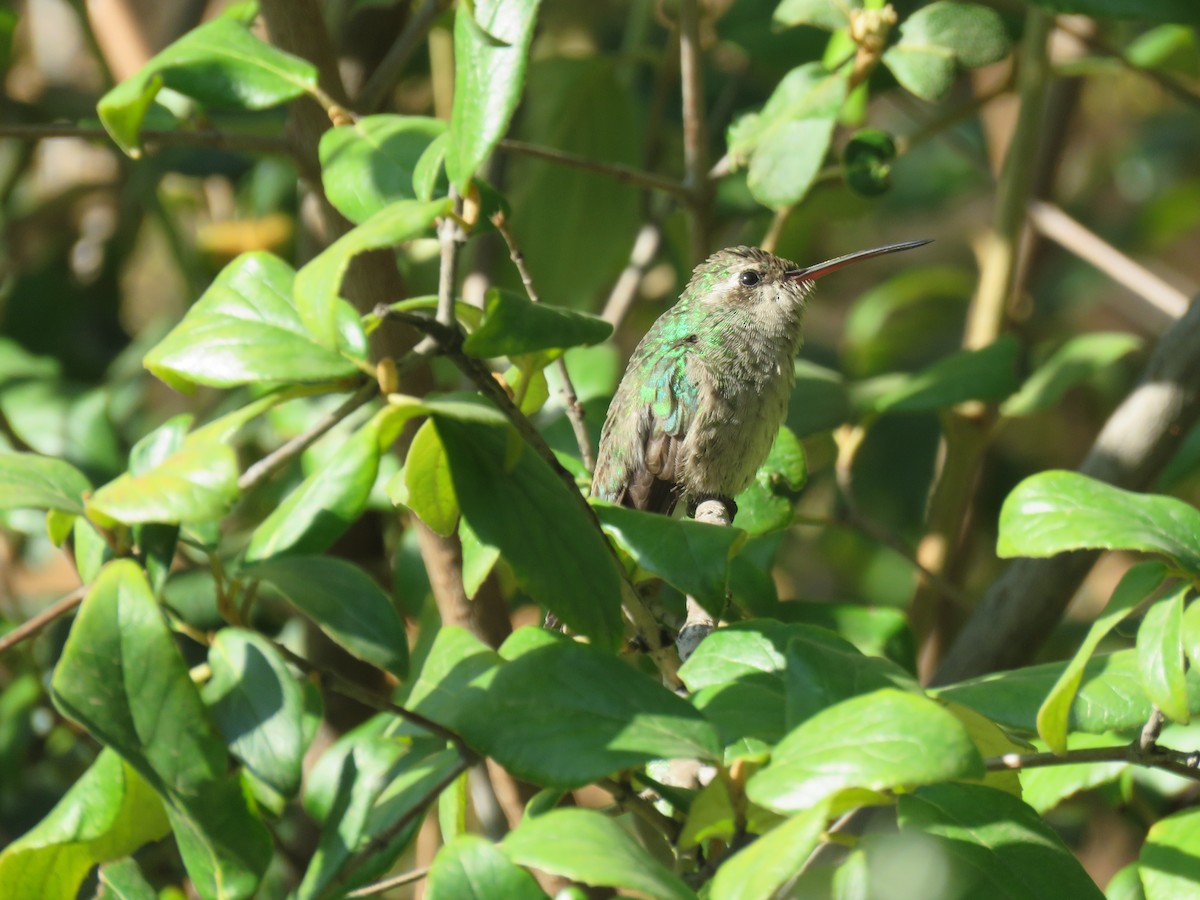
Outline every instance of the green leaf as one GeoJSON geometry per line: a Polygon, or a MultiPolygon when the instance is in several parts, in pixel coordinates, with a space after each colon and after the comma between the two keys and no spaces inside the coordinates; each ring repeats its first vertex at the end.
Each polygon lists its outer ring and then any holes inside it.
{"type": "Polygon", "coordinates": [[[737,509],[736,525],[750,535],[759,535],[787,527],[792,522],[794,501],[807,482],[807,464],[803,444],[786,425],[780,428],[767,458],[757,471],[754,482],[736,497],[737,509]]]}
{"type": "Polygon", "coordinates": [[[1158,821],[1151,827],[1141,850],[1138,861],[1146,900],[1173,900],[1194,895],[1200,879],[1200,810],[1192,808],[1169,816],[1158,821]]]}
{"type": "MultiPolygon", "coordinates": [[[[1120,761],[1048,766],[1021,769],[1019,773],[1023,800],[1041,814],[1054,808],[1065,799],[1086,790],[1114,781],[1130,768],[1130,763],[1120,761]]],[[[1075,750],[1128,744],[1127,740],[1108,735],[1094,735],[1075,733],[1070,736],[1069,749],[1075,750]]]]}
{"type": "Polygon", "coordinates": [[[1075,337],[1067,341],[1027,379],[1018,392],[1007,399],[1001,407],[1001,414],[1007,416],[1022,416],[1053,407],[1069,389],[1093,378],[1142,345],[1140,338],[1129,333],[1095,333],[1075,337]]]}
{"type": "MultiPolygon", "coordinates": [[[[392,496],[393,502],[401,502],[410,509],[432,530],[445,536],[453,534],[459,521],[459,507],[445,450],[439,437],[434,422],[430,420],[422,424],[415,435],[407,453],[403,475],[405,493],[402,501],[392,496]]],[[[464,540],[464,570],[466,552],[464,540]]],[[[467,593],[473,597],[474,590],[467,593]]]]}
{"type": "Polygon", "coordinates": [[[353,258],[366,251],[393,246],[423,235],[433,224],[435,219],[449,212],[450,200],[442,199],[434,201],[401,200],[384,207],[360,225],[338,239],[297,272],[293,289],[299,317],[313,340],[329,350],[337,349],[339,342],[339,316],[341,284],[353,258]]]}
{"type": "Polygon", "coordinates": [[[774,11],[773,20],[775,24],[787,27],[799,25],[808,25],[830,31],[835,31],[848,26],[850,22],[848,10],[862,8],[862,0],[783,0],[774,11]]]}
{"type": "Polygon", "coordinates": [[[898,813],[901,832],[932,835],[955,863],[955,885],[961,884],[962,896],[1042,898],[1046,900],[1099,898],[1103,895],[1053,829],[1028,806],[1008,793],[980,785],[960,784],[940,784],[918,789],[914,794],[899,797],[898,813]]]}
{"type": "Polygon", "coordinates": [[[461,544],[462,556],[462,575],[464,589],[468,597],[474,598],[500,558],[500,547],[482,542],[466,520],[460,516],[458,523],[458,533],[461,544]]]}
{"type": "Polygon", "coordinates": [[[1183,626],[1183,636],[1184,646],[1192,668],[1200,668],[1200,603],[1191,602],[1187,607],[1184,613],[1183,626]]]}
{"type": "Polygon", "coordinates": [[[722,863],[712,883],[711,900],[770,900],[778,895],[778,891],[798,874],[819,842],[828,814],[829,803],[823,800],[789,818],[722,863]]]}
{"type": "Polygon", "coordinates": [[[888,688],[846,700],[813,716],[791,731],[774,749],[770,764],[749,779],[746,790],[749,800],[783,814],[799,812],[847,788],[885,789],[914,786],[963,777],[982,777],[982,760],[961,723],[937,703],[919,695],[888,688]]]}
{"type": "Polygon", "coordinates": [[[254,110],[269,108],[305,93],[312,93],[317,83],[317,69],[311,63],[283,52],[253,37],[240,23],[229,17],[219,17],[190,31],[151,59],[135,74],[106,93],[98,103],[97,109],[101,122],[117,144],[133,157],[139,155],[139,133],[147,111],[160,89],[165,86],[212,106],[254,110]]]}
{"type": "Polygon", "coordinates": [[[227,512],[239,495],[237,458],[231,446],[218,443],[188,444],[166,458],[162,463],[140,475],[124,474],[96,491],[85,505],[90,518],[98,516],[127,524],[200,522],[219,518],[227,512]]]}
{"type": "Polygon", "coordinates": [[[498,548],[520,584],[535,601],[549,608],[562,622],[605,648],[615,647],[621,639],[621,584],[616,565],[602,534],[564,483],[533,450],[520,443],[517,459],[509,460],[508,429],[435,413],[435,421],[450,464],[452,480],[465,519],[483,543],[498,548]]]}
{"type": "Polygon", "coordinates": [[[300,786],[303,759],[307,746],[303,726],[304,698],[299,684],[289,671],[281,656],[266,638],[245,629],[225,628],[218,632],[210,646],[208,658],[212,676],[201,692],[217,726],[225,736],[230,750],[255,776],[286,797],[295,796],[300,786]]]}
{"type": "Polygon", "coordinates": [[[1069,550],[1086,549],[1123,549],[1162,554],[1189,571],[1200,572],[1200,510],[1174,498],[1126,491],[1074,472],[1048,471],[1026,478],[1010,493],[1001,509],[997,553],[1002,557],[1024,556],[1045,557],[1069,550]]]}
{"type": "Polygon", "coordinates": [[[127,857],[118,861],[102,865],[98,874],[98,879],[105,897],[110,897],[114,900],[158,900],[158,893],[145,877],[136,861],[127,857]]]}
{"type": "Polygon", "coordinates": [[[1135,20],[1200,25],[1200,9],[1190,0],[1158,0],[1154,3],[1146,3],[1141,0],[1032,0],[1033,5],[1058,13],[1077,13],[1101,19],[1131,19],[1135,20]]]}
{"type": "Polygon", "coordinates": [[[335,642],[356,657],[403,678],[407,674],[408,646],[404,623],[388,595],[363,571],[347,561],[328,557],[292,556],[258,563],[245,569],[246,576],[264,580],[273,586],[335,642]]]}
{"type": "Polygon", "coordinates": [[[454,722],[459,710],[459,698],[467,693],[484,690],[502,660],[496,651],[486,645],[464,628],[450,625],[439,629],[420,672],[413,684],[406,701],[407,705],[429,718],[443,724],[454,722]]]}
{"type": "Polygon", "coordinates": [[[1069,714],[1088,661],[1106,635],[1132,612],[1134,608],[1158,588],[1167,575],[1166,566],[1157,562],[1143,562],[1132,567],[1125,575],[1114,591],[1103,612],[1093,623],[1083,641],[1040,707],[1037,716],[1037,731],[1052,751],[1061,754],[1066,750],[1069,714]]]}
{"type": "Polygon", "coordinates": [[[426,897],[430,900],[489,900],[496,897],[514,900],[535,900],[546,896],[530,873],[514,864],[502,850],[488,840],[472,834],[462,834],[439,850],[429,871],[426,897]]]}
{"type": "Polygon", "coordinates": [[[1113,875],[1105,889],[1105,900],[1146,900],[1141,880],[1139,866],[1135,860],[1121,868],[1113,875]]]}
{"type": "Polygon", "coordinates": [[[414,175],[419,161],[432,142],[446,131],[446,123],[439,119],[421,116],[375,115],[363,117],[351,124],[331,128],[322,135],[319,147],[322,182],[330,202],[352,222],[359,224],[394,201],[418,199],[414,184],[414,175]]]}
{"type": "Polygon", "coordinates": [[[733,788],[728,777],[718,771],[717,776],[696,794],[687,810],[687,817],[679,839],[679,847],[684,850],[699,846],[703,843],[714,839],[731,843],[737,834],[738,811],[733,798],[733,788]]]}
{"type": "Polygon", "coordinates": [[[593,507],[606,533],[644,570],[668,582],[683,593],[694,596],[699,603],[715,615],[720,615],[725,605],[730,561],[746,540],[747,534],[739,528],[721,527],[634,510],[596,501],[593,507]]]}
{"type": "Polygon", "coordinates": [[[915,679],[891,661],[863,655],[849,643],[832,640],[830,635],[800,633],[789,641],[786,654],[787,664],[784,679],[786,694],[786,726],[793,727],[837,703],[855,696],[884,688],[894,688],[919,694],[920,689],[915,679]]]}
{"type": "MultiPolygon", "coordinates": [[[[1142,685],[1136,651],[1128,650],[1106,655],[1094,656],[1085,666],[1082,681],[1071,709],[1068,730],[1096,734],[1140,728],[1150,714],[1151,704],[1142,685]]],[[[1036,733],[1036,714],[1052,687],[1059,679],[1067,664],[1056,662],[986,676],[938,689],[936,695],[969,706],[1007,728],[1032,733],[1036,733]]],[[[1190,669],[1187,676],[1190,714],[1200,714],[1200,673],[1190,669]]]]}
{"type": "Polygon", "coordinates": [[[803,359],[797,359],[794,365],[796,384],[789,402],[786,424],[797,436],[803,438],[823,432],[829,431],[850,420],[851,408],[849,396],[841,374],[803,359]]]}
{"type": "Polygon", "coordinates": [[[501,849],[516,863],[594,886],[620,888],[662,900],[694,900],[696,895],[669,869],[660,863],[616,822],[593,809],[554,809],[540,816],[524,819],[502,842],[501,849]]]}
{"type": "Polygon", "coordinates": [[[237,774],[227,775],[228,759],[223,741],[217,733],[141,570],[130,560],[117,560],[105,566],[77,615],[51,684],[52,698],[60,710],[126,759],[162,796],[186,866],[201,896],[247,897],[253,894],[271,856],[270,837],[248,806],[237,774]]]}
{"type": "Polygon", "coordinates": [[[189,393],[195,384],[224,387],[265,382],[326,382],[355,374],[358,370],[352,358],[365,359],[365,349],[353,335],[331,345],[331,350],[315,342],[303,325],[292,296],[296,274],[284,261],[263,251],[243,254],[228,264],[175,328],[145,356],[144,366],[173,388],[189,393]]]}
{"type": "Polygon", "coordinates": [[[0,452],[0,510],[31,508],[35,509],[58,510],[73,514],[81,514],[84,510],[83,495],[92,489],[87,478],[73,466],[61,460],[49,458],[32,453],[0,452]]]}
{"type": "Polygon", "coordinates": [[[458,751],[451,749],[439,749],[433,753],[405,752],[403,744],[393,738],[375,738],[356,743],[344,760],[337,779],[337,792],[323,828],[318,846],[296,894],[298,900],[305,900],[328,895],[327,889],[343,870],[353,854],[364,852],[381,834],[394,833],[395,837],[386,848],[376,848],[340,887],[346,889],[370,880],[386,871],[415,834],[421,823],[420,812],[431,804],[431,792],[462,766],[458,751]],[[403,821],[408,823],[397,832],[393,831],[403,821]]]}
{"type": "Polygon", "coordinates": [[[1137,651],[1143,686],[1149,699],[1170,719],[1185,724],[1189,721],[1190,715],[1182,630],[1184,599],[1190,589],[1190,585],[1184,585],[1151,607],[1138,630],[1137,651]]]}
{"type": "Polygon", "coordinates": [[[477,0],[472,4],[459,7],[454,19],[455,86],[445,163],[448,177],[460,194],[466,194],[470,181],[506,130],[521,96],[530,46],[539,5],[538,0],[477,0]]]}
{"type": "Polygon", "coordinates": [[[842,158],[846,183],[854,192],[867,197],[874,197],[887,192],[891,185],[891,167],[896,155],[895,142],[889,134],[877,129],[862,129],[853,136],[842,151],[842,158]]]}
{"type": "Polygon", "coordinates": [[[1015,339],[1006,334],[987,347],[977,350],[960,351],[937,362],[917,374],[901,376],[898,384],[892,385],[881,379],[888,387],[876,396],[871,396],[870,381],[861,386],[859,404],[865,411],[877,413],[892,412],[922,412],[947,408],[969,400],[996,401],[1009,395],[1016,388],[1015,367],[1018,347],[1015,339]]]}
{"type": "Polygon", "coordinates": [[[779,607],[779,618],[788,622],[818,626],[834,632],[857,648],[863,654],[891,659],[907,671],[915,671],[915,646],[905,613],[901,610],[884,607],[866,607],[851,603],[791,602],[779,607]]]}
{"type": "Polygon", "coordinates": [[[224,743],[215,731],[141,569],[130,560],[118,560],[106,565],[82,604],[52,679],[52,695],[57,707],[119,753],[162,790],[190,794],[202,789],[225,772],[227,761],[224,743]]]}
{"type": "Polygon", "coordinates": [[[469,354],[482,358],[519,355],[538,351],[601,343],[611,335],[613,326],[596,316],[533,302],[516,293],[494,288],[487,292],[484,322],[464,341],[463,350],[469,354]]]}
{"type": "MultiPolygon", "coordinates": [[[[655,759],[716,759],[719,750],[714,729],[691,705],[627,663],[600,650],[571,641],[555,640],[547,646],[534,647],[460,688],[458,699],[444,724],[461,734],[474,749],[498,761],[516,776],[550,787],[577,788],[597,779],[655,759]]],[[[502,656],[530,635],[543,637],[538,629],[519,629],[501,649],[502,656]]]]}
{"type": "Polygon", "coordinates": [[[882,59],[902,86],[923,99],[936,102],[950,90],[958,67],[974,68],[998,61],[1009,52],[1009,41],[1001,19],[995,11],[980,5],[939,0],[918,10],[900,24],[900,39],[884,52],[882,59]]]}
{"type": "Polygon", "coordinates": [[[245,552],[245,560],[250,563],[285,555],[307,555],[321,553],[333,545],[357,519],[365,508],[378,473],[381,451],[381,416],[377,416],[353,434],[278,505],[254,531],[245,552]]]}
{"type": "Polygon", "coordinates": [[[748,186],[755,200],[778,209],[795,204],[804,197],[819,172],[828,151],[838,116],[847,94],[847,81],[842,74],[830,74],[818,63],[807,63],[792,70],[780,82],[760,112],[746,115],[732,125],[728,133],[729,152],[736,161],[749,160],[748,186]]]}
{"type": "Polygon", "coordinates": [[[161,801],[140,775],[111,750],[105,749],[39,824],[0,852],[0,884],[4,884],[6,900],[42,900],[54,897],[75,897],[87,874],[96,864],[126,856],[145,844],[163,837],[170,830],[161,801]]]}

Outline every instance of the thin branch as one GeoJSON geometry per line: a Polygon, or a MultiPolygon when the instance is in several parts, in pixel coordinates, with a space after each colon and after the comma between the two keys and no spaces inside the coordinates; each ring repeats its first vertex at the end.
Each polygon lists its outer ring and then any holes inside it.
{"type": "Polygon", "coordinates": [[[985,768],[989,771],[1004,771],[1066,765],[1109,762],[1122,762],[1148,767],[1160,768],[1194,780],[1200,780],[1200,751],[1185,752],[1164,747],[1153,743],[1145,749],[1141,748],[1139,739],[1130,744],[1107,747],[1079,748],[1060,755],[1050,752],[1019,754],[1013,753],[984,759],[985,768]]]}
{"type": "Polygon", "coordinates": [[[87,585],[82,585],[39,613],[0,637],[0,654],[4,653],[20,643],[33,637],[53,621],[67,614],[80,605],[88,590],[87,585]]]}
{"type": "Polygon", "coordinates": [[[349,892],[345,896],[349,898],[357,898],[373,896],[394,888],[414,883],[427,877],[431,868],[426,866],[367,885],[349,892]]]}
{"type": "MultiPolygon", "coordinates": [[[[162,145],[189,146],[199,146],[272,155],[290,155],[290,149],[284,137],[233,133],[208,129],[186,130],[168,130],[142,129],[139,134],[143,142],[162,145]]],[[[30,141],[64,138],[110,141],[110,136],[103,128],[54,123],[42,124],[0,124],[0,138],[11,138],[30,141]]]]}
{"type": "MultiPolygon", "coordinates": [[[[584,466],[589,473],[594,471],[596,462],[585,420],[585,412],[579,401],[564,358],[560,356],[554,363],[562,384],[561,392],[567,416],[572,426],[584,466]]],[[[518,272],[531,302],[536,303],[540,302],[524,257],[502,211],[498,211],[490,219],[506,244],[512,261],[518,272]]]]}
{"type": "Polygon", "coordinates": [[[676,180],[620,164],[600,161],[556,149],[510,139],[502,139],[497,146],[500,150],[598,174],[625,184],[630,184],[644,189],[659,191],[684,199],[691,195],[686,185],[676,180]]]}
{"type": "Polygon", "coordinates": [[[250,491],[269,478],[294,457],[301,453],[327,432],[373,398],[378,393],[378,383],[368,381],[336,409],[324,415],[304,432],[291,439],[247,469],[238,480],[238,488],[244,493],[250,491]]]}
{"type": "Polygon", "coordinates": [[[1081,259],[1093,266],[1146,301],[1159,312],[1173,320],[1180,318],[1191,303],[1187,295],[1103,239],[1054,204],[1034,199],[1029,204],[1028,215],[1037,231],[1081,259]]]}
{"type": "Polygon", "coordinates": [[[447,0],[426,0],[407,21],[403,30],[378,65],[364,86],[358,99],[357,107],[365,113],[376,112],[381,108],[414,53],[435,21],[450,4],[447,0]]]}
{"type": "Polygon", "coordinates": [[[708,254],[708,205],[712,186],[707,176],[708,169],[700,30],[700,6],[697,0],[681,0],[679,7],[679,40],[684,158],[686,175],[685,184],[690,193],[689,204],[692,221],[691,237],[693,262],[698,262],[708,254]]]}
{"type": "Polygon", "coordinates": [[[632,305],[643,277],[658,250],[662,240],[662,231],[657,222],[649,222],[642,226],[635,240],[628,263],[615,283],[603,309],[602,318],[611,324],[615,330],[620,326],[632,305]]]}

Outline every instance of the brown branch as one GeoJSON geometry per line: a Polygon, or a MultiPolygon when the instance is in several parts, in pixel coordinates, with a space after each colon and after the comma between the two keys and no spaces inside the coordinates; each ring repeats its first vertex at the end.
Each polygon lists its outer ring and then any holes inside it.
{"type": "MultiPolygon", "coordinates": [[[[583,464],[589,473],[594,472],[596,461],[586,426],[584,409],[579,401],[564,358],[560,356],[555,362],[556,370],[562,383],[561,392],[567,416],[572,426],[583,464]]],[[[531,302],[536,303],[540,302],[524,257],[502,211],[498,211],[490,218],[506,244],[512,261],[518,272],[531,302]]]]}
{"type": "MultiPolygon", "coordinates": [[[[190,129],[171,130],[141,129],[140,136],[144,142],[152,144],[182,146],[199,146],[272,155],[290,155],[289,145],[283,138],[275,136],[231,133],[208,129],[190,129]]],[[[101,127],[92,127],[55,123],[41,124],[0,124],[0,138],[12,138],[20,140],[37,141],[49,139],[72,138],[86,140],[111,140],[108,132],[101,127]]]]}
{"type": "Polygon", "coordinates": [[[614,330],[620,327],[633,303],[643,276],[654,258],[662,241],[662,230],[657,222],[648,222],[642,226],[636,238],[627,264],[612,289],[603,309],[602,318],[613,326],[614,330]]]}
{"type": "Polygon", "coordinates": [[[679,7],[679,48],[683,118],[683,142],[686,177],[685,184],[689,192],[689,210],[691,214],[691,252],[694,263],[702,260],[708,253],[709,203],[711,197],[712,183],[707,176],[708,165],[700,29],[700,5],[698,0],[681,0],[679,7]]]}
{"type": "Polygon", "coordinates": [[[238,480],[238,487],[241,492],[246,493],[268,479],[293,458],[305,450],[331,429],[376,396],[378,389],[377,382],[368,382],[362,386],[336,409],[322,416],[302,433],[294,437],[249,467],[238,480]]]}
{"type": "Polygon", "coordinates": [[[624,165],[596,160],[556,149],[510,139],[501,139],[497,146],[499,150],[546,161],[559,165],[595,173],[622,183],[636,186],[648,190],[655,190],[685,199],[691,196],[688,187],[679,181],[624,165]]]}
{"type": "Polygon", "coordinates": [[[1163,747],[1154,743],[1145,748],[1140,747],[1139,739],[1130,744],[1109,747],[1081,748],[1067,751],[1061,755],[1050,752],[1019,754],[1014,753],[984,759],[985,768],[989,771],[1007,771],[1054,766],[1109,762],[1123,762],[1148,767],[1160,768],[1194,780],[1200,780],[1200,751],[1185,752],[1163,747]]]}
{"type": "Polygon", "coordinates": [[[74,610],[84,599],[88,590],[87,585],[82,585],[42,611],[0,637],[0,655],[21,643],[33,637],[52,622],[74,610]]]}
{"type": "Polygon", "coordinates": [[[427,866],[381,880],[349,892],[345,896],[349,898],[357,898],[373,896],[394,888],[414,883],[427,877],[431,868],[427,866]]]}

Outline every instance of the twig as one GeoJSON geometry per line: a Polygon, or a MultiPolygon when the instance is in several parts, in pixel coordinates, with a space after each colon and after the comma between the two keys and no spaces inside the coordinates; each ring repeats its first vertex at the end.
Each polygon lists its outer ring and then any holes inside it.
{"type": "Polygon", "coordinates": [[[416,49],[436,19],[449,5],[448,0],[427,0],[411,15],[399,36],[387,52],[364,86],[358,99],[357,105],[365,114],[379,110],[416,49]]]}
{"type": "Polygon", "coordinates": [[[20,643],[34,636],[53,621],[65,615],[80,605],[88,590],[87,585],[82,585],[39,613],[0,637],[0,655],[20,643]]]}
{"type": "Polygon", "coordinates": [[[238,480],[239,490],[245,494],[269,478],[290,460],[301,453],[332,428],[374,397],[378,391],[378,383],[368,381],[336,409],[324,415],[304,432],[294,437],[248,468],[238,480]]]}
{"type": "MultiPolygon", "coordinates": [[[[199,146],[274,155],[290,155],[289,144],[281,137],[223,132],[210,129],[189,130],[185,129],[175,130],[142,129],[139,133],[144,142],[166,145],[199,146]]],[[[0,124],[0,138],[12,138],[33,141],[62,138],[73,138],[87,140],[111,140],[108,132],[104,128],[52,123],[42,124],[0,124]]]]}
{"type": "Polygon", "coordinates": [[[502,139],[497,146],[501,151],[530,157],[568,167],[592,172],[617,181],[650,190],[660,191],[684,199],[691,195],[686,185],[676,180],[620,164],[600,161],[556,149],[510,139],[502,139]]]}
{"type": "Polygon", "coordinates": [[[635,240],[628,263],[617,280],[605,304],[601,317],[613,326],[614,330],[620,326],[632,305],[642,278],[657,252],[662,240],[662,231],[657,222],[649,222],[642,226],[635,240]]]}
{"type": "MultiPolygon", "coordinates": [[[[584,409],[579,401],[564,358],[560,356],[555,362],[556,369],[562,383],[561,392],[567,416],[572,426],[584,466],[590,474],[595,468],[595,457],[586,425],[584,409]]],[[[512,261],[518,272],[531,302],[536,303],[540,302],[523,255],[508,225],[503,211],[498,211],[490,219],[506,244],[512,261]]]]}
{"type": "Polygon", "coordinates": [[[346,898],[357,898],[373,896],[391,889],[420,881],[428,876],[431,867],[426,866],[382,880],[346,893],[346,898]]]}
{"type": "Polygon", "coordinates": [[[708,201],[711,195],[711,183],[708,178],[707,152],[700,33],[700,10],[698,0],[681,0],[679,7],[679,44],[683,122],[683,140],[686,177],[685,184],[689,192],[689,208],[692,220],[691,238],[693,262],[698,262],[707,255],[708,201]]]}
{"type": "Polygon", "coordinates": [[[1147,751],[1156,746],[1159,737],[1166,720],[1164,715],[1156,705],[1152,705],[1152,710],[1137,739],[1137,744],[1140,750],[1147,751]]]}
{"type": "Polygon", "coordinates": [[[1116,248],[1053,204],[1035,199],[1029,203],[1028,213],[1031,222],[1040,233],[1129,289],[1146,301],[1156,310],[1172,320],[1180,318],[1189,306],[1189,299],[1186,294],[1116,248]]]}
{"type": "Polygon", "coordinates": [[[1163,747],[1155,743],[1144,749],[1140,745],[1140,738],[1129,744],[1107,747],[1079,748],[1060,755],[1050,752],[1019,754],[1014,753],[984,759],[985,768],[989,771],[1003,771],[1055,766],[1107,762],[1122,762],[1149,767],[1160,768],[1191,779],[1200,780],[1200,751],[1185,752],[1163,747]]]}

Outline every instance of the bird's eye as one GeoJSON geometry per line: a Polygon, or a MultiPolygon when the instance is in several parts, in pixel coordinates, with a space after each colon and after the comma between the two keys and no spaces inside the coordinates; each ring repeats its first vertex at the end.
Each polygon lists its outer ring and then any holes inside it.
{"type": "Polygon", "coordinates": [[[748,270],[741,273],[740,278],[740,283],[745,286],[753,286],[758,284],[761,280],[761,276],[759,272],[752,270],[748,270]]]}

